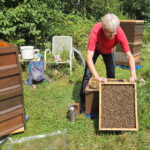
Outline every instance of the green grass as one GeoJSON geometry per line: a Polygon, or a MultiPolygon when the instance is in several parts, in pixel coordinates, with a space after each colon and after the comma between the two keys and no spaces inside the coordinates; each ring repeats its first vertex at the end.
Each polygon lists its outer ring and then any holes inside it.
{"type": "MultiPolygon", "coordinates": [[[[149,66],[150,58],[150,52],[143,50],[142,53],[142,65],[143,67],[137,70],[137,86],[138,110],[138,114],[139,132],[98,132],[98,118],[92,119],[86,118],[84,114],[80,114],[75,122],[71,122],[67,120],[67,115],[68,107],[69,103],[76,102],[80,102],[79,96],[80,88],[83,74],[84,70],[82,66],[76,64],[74,67],[74,72],[72,75],[71,80],[73,77],[72,83],[69,83],[70,76],[64,74],[59,78],[54,78],[54,82],[50,84],[46,82],[41,84],[37,85],[37,89],[33,89],[32,86],[24,86],[24,98],[25,110],[26,114],[30,116],[29,120],[26,124],[26,128],[24,133],[21,133],[10,136],[14,139],[18,139],[22,137],[44,134],[49,134],[58,130],[63,131],[66,129],[66,135],[67,145],[69,150],[150,150],[150,64],[149,66]],[[141,86],[139,84],[140,77],[146,79],[146,84],[141,86]]],[[[130,73],[128,69],[123,69],[116,67],[116,78],[122,78],[128,80],[130,73]]],[[[105,67],[102,61],[102,58],[100,57],[97,62],[96,67],[98,71],[101,76],[106,76],[105,67]]],[[[26,74],[24,71],[23,76],[23,82],[26,78],[26,74]]],[[[1,149],[4,150],[5,143],[1,149]]]]}

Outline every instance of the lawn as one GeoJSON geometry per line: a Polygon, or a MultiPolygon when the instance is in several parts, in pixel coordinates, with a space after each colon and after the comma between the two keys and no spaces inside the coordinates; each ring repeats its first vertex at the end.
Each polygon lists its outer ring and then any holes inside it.
{"type": "MultiPolygon", "coordinates": [[[[28,86],[24,85],[24,98],[25,110],[26,114],[30,116],[30,118],[27,122],[25,132],[10,136],[13,139],[18,139],[22,137],[26,137],[36,135],[44,134],[48,134],[59,131],[65,132],[65,137],[67,144],[67,149],[72,150],[150,150],[150,64],[149,66],[150,58],[150,50],[142,48],[142,68],[137,70],[137,88],[138,110],[138,114],[139,132],[100,132],[98,129],[98,118],[91,119],[85,117],[85,114],[80,114],[75,122],[70,122],[67,118],[68,105],[73,102],[80,102],[79,95],[82,78],[84,71],[83,67],[75,62],[73,68],[74,72],[70,78],[69,75],[60,73],[53,77],[53,83],[50,84],[47,82],[37,85],[37,89],[33,89],[32,86],[28,86]],[[147,81],[144,85],[140,85],[138,81],[142,78],[147,81]]],[[[129,70],[116,67],[116,78],[124,79],[128,80],[130,74],[129,70]]],[[[105,67],[102,61],[102,58],[100,57],[97,62],[96,67],[99,73],[103,76],[105,76],[105,67]]],[[[23,72],[23,83],[26,78],[26,72],[23,72]]],[[[0,149],[4,150],[7,142],[0,149]]]]}

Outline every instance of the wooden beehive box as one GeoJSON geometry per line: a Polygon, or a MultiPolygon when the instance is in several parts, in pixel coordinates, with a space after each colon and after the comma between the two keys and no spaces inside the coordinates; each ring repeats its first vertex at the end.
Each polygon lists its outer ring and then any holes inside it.
{"type": "Polygon", "coordinates": [[[138,130],[138,126],[137,107],[137,98],[136,87],[136,83],[122,82],[124,83],[116,82],[110,82],[106,84],[100,84],[99,91],[100,91],[99,98],[99,130],[103,130],[126,131],[136,131],[138,130]]]}
{"type": "MultiPolygon", "coordinates": [[[[141,54],[141,49],[142,43],[140,42],[132,43],[128,42],[130,49],[132,54],[138,54],[136,53],[141,54]]],[[[122,47],[120,43],[119,43],[116,48],[116,52],[124,52],[122,47]]]]}
{"type": "Polygon", "coordinates": [[[0,41],[0,136],[3,136],[9,134],[9,133],[14,131],[25,126],[25,121],[24,102],[23,92],[22,81],[21,70],[19,65],[18,58],[18,51],[17,46],[13,45],[3,41],[0,41]]]}
{"type": "MultiPolygon", "coordinates": [[[[135,66],[140,65],[141,59],[141,51],[142,41],[142,37],[144,21],[142,20],[120,20],[120,25],[125,33],[126,37],[127,37],[130,49],[132,54],[133,54],[135,61],[135,66]]],[[[117,65],[120,65],[129,66],[128,60],[127,59],[123,51],[121,44],[118,44],[116,48],[115,58],[116,58],[115,60],[117,65]]]]}
{"type": "MultiPolygon", "coordinates": [[[[86,86],[85,93],[85,114],[99,114],[99,82],[93,78],[92,77],[89,81],[88,85],[86,86]]],[[[107,78],[108,82],[115,82],[117,81],[122,82],[125,80],[121,79],[108,79],[107,78]]]]}
{"type": "MultiPolygon", "coordinates": [[[[123,52],[116,52],[115,55],[115,61],[117,65],[120,65],[129,66],[129,63],[127,57],[126,59],[126,54],[123,52]]],[[[133,54],[134,59],[135,61],[135,65],[140,65],[141,61],[141,53],[135,53],[137,54],[133,54]]]]}
{"type": "Polygon", "coordinates": [[[142,43],[142,36],[143,30],[144,20],[120,20],[120,25],[121,27],[124,31],[127,38],[128,42],[133,43],[138,42],[142,43]]]}
{"type": "Polygon", "coordinates": [[[99,112],[99,83],[93,78],[92,77],[89,81],[88,85],[86,86],[85,93],[85,114],[98,114],[99,112]]]}

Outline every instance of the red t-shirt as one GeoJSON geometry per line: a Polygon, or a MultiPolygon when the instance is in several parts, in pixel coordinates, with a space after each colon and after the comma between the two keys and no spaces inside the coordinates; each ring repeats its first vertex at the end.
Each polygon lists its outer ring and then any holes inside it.
{"type": "Polygon", "coordinates": [[[105,37],[102,27],[102,23],[100,22],[93,26],[93,27],[91,31],[88,43],[88,50],[93,51],[97,50],[103,54],[111,53],[112,52],[114,47],[119,43],[121,43],[123,49],[125,53],[130,51],[130,50],[127,39],[124,32],[120,26],[117,29],[117,33],[113,39],[111,40],[105,37]]]}

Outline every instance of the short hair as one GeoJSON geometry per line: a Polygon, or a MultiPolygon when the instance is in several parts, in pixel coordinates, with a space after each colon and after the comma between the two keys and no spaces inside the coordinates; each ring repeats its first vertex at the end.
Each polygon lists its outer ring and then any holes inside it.
{"type": "Polygon", "coordinates": [[[109,30],[113,32],[115,32],[120,24],[120,20],[119,19],[116,15],[112,14],[108,14],[104,15],[104,17],[102,19],[102,27],[105,29],[109,30]]]}

